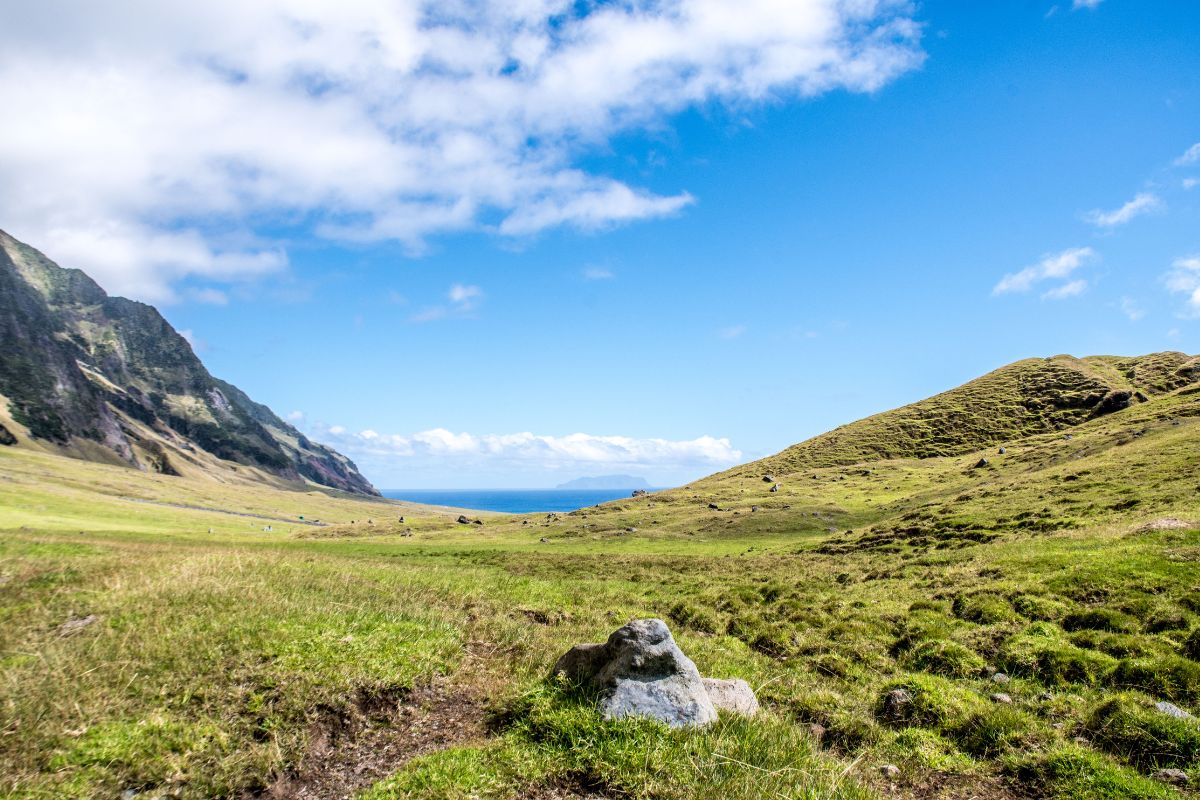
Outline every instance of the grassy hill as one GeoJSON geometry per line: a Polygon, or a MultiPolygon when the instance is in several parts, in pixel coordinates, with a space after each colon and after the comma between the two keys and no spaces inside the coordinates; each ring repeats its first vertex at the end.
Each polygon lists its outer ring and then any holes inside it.
{"type": "Polygon", "coordinates": [[[1185,355],[1021,362],[952,392],[804,443],[780,456],[671,490],[559,515],[485,515],[484,525],[464,525],[442,510],[242,486],[214,488],[190,479],[148,474],[131,488],[126,470],[0,447],[0,797],[171,796],[354,796],[372,798],[739,798],[788,797],[1169,798],[1181,792],[1152,776],[1169,767],[1200,781],[1200,725],[1159,712],[1160,701],[1200,714],[1200,391],[1185,355]],[[596,640],[636,615],[664,617],[704,674],[744,677],[757,689],[765,713],[751,722],[729,718],[702,732],[671,732],[644,722],[602,722],[589,700],[546,678],[550,663],[573,643],[596,640]],[[926,438],[887,420],[951,419],[982,396],[1011,409],[1040,399],[1038,421],[979,423],[943,455],[929,455],[926,438]],[[1124,390],[1145,398],[1111,411],[1102,398],[1124,390]],[[1054,386],[1039,390],[1034,375],[1053,376],[1054,386]]]}

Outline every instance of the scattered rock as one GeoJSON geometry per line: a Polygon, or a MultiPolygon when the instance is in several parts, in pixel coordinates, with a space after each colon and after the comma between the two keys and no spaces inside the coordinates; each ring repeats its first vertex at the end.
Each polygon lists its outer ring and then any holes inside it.
{"type": "Polygon", "coordinates": [[[69,637],[77,634],[98,621],[98,617],[92,613],[84,617],[74,617],[74,615],[57,628],[57,634],[62,637],[69,637]]]}
{"type": "Polygon", "coordinates": [[[1006,674],[1002,672],[996,672],[991,677],[991,682],[998,684],[1006,684],[1010,682],[1010,677],[1006,674]]]}
{"type": "Polygon", "coordinates": [[[464,515],[460,515],[456,520],[458,524],[470,524],[470,519],[464,515]]]}
{"type": "Polygon", "coordinates": [[[539,543],[547,543],[551,540],[545,537],[541,537],[539,541],[541,542],[539,543]]]}
{"type": "Polygon", "coordinates": [[[973,468],[978,469],[983,468],[989,466],[989,462],[986,458],[982,458],[974,464],[973,468]]]}
{"type": "Polygon", "coordinates": [[[695,665],[678,647],[665,623],[657,618],[633,621],[614,632],[605,643],[588,643],[575,646],[557,661],[552,671],[576,683],[589,685],[601,691],[600,707],[607,719],[638,716],[660,720],[671,727],[700,726],[716,721],[718,708],[749,714],[758,708],[751,688],[743,681],[707,681],[701,677],[695,665]]]}
{"type": "Polygon", "coordinates": [[[720,510],[720,508],[718,504],[714,503],[708,503],[708,508],[712,510],[720,510]]]}
{"type": "Polygon", "coordinates": [[[625,528],[625,532],[628,533],[636,533],[638,530],[638,528],[631,526],[625,528]]]}
{"type": "Polygon", "coordinates": [[[1083,746],[1086,746],[1090,745],[1090,741],[1086,737],[1080,736],[1075,736],[1072,741],[1076,744],[1083,746]]]}
{"type": "Polygon", "coordinates": [[[1048,702],[1053,700],[1054,696],[1049,692],[1044,692],[1039,694],[1037,698],[1039,702],[1048,702]]]}
{"type": "Polygon", "coordinates": [[[890,691],[885,695],[882,707],[883,716],[888,720],[901,721],[907,719],[912,702],[911,696],[906,690],[898,688],[890,691]]]}
{"type": "Polygon", "coordinates": [[[897,778],[900,774],[900,770],[897,766],[890,764],[885,764],[879,767],[880,772],[885,778],[892,779],[897,778]]]}
{"type": "Polygon", "coordinates": [[[818,723],[811,723],[808,728],[810,736],[811,736],[818,742],[822,741],[826,733],[826,728],[818,723]]]}
{"type": "Polygon", "coordinates": [[[760,507],[756,505],[751,507],[751,512],[758,512],[760,509],[760,507]]]}
{"type": "Polygon", "coordinates": [[[998,450],[998,454],[1002,455],[1006,454],[1006,448],[1001,446],[998,450]]]}
{"type": "Polygon", "coordinates": [[[781,487],[781,484],[777,483],[776,483],[770,488],[769,492],[778,492],[781,487]]]}
{"type": "Polygon", "coordinates": [[[7,446],[12,446],[17,444],[17,439],[6,427],[0,424],[0,445],[7,446]]]}
{"type": "Polygon", "coordinates": [[[771,475],[764,475],[762,479],[764,482],[771,483],[775,483],[776,481],[775,477],[771,475]]]}
{"type": "Polygon", "coordinates": [[[1167,768],[1156,771],[1151,775],[1152,779],[1166,784],[1178,786],[1183,786],[1189,784],[1189,777],[1184,771],[1176,768],[1167,768]]]}
{"type": "Polygon", "coordinates": [[[632,492],[632,497],[636,498],[639,497],[643,497],[647,495],[648,491],[644,489],[637,489],[632,492]]]}
{"type": "Polygon", "coordinates": [[[482,526],[483,524],[484,526],[484,521],[481,519],[475,519],[474,521],[473,519],[473,524],[482,526]]]}
{"type": "Polygon", "coordinates": [[[1155,702],[1155,708],[1161,713],[1178,719],[1187,720],[1194,720],[1195,718],[1192,714],[1169,702],[1163,701],[1155,702]]]}
{"type": "Polygon", "coordinates": [[[989,698],[994,702],[1000,704],[1011,704],[1013,701],[1010,695],[1003,693],[993,693],[989,698]]]}

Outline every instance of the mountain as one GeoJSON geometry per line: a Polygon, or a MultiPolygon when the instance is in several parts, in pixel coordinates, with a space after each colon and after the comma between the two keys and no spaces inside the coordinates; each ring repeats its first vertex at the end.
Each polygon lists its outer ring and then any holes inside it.
{"type": "Polygon", "coordinates": [[[210,375],[187,341],[150,305],[109,296],[81,270],[61,268],[36,250],[0,231],[0,444],[38,447],[89,460],[121,464],[168,474],[207,474],[227,482],[261,481],[298,488],[318,486],[364,495],[379,495],[348,458],[311,440],[239,389],[210,375]]]}
{"type": "Polygon", "coordinates": [[[915,403],[854,422],[795,445],[750,466],[764,472],[790,473],[805,469],[848,465],[874,460],[952,456],[1038,434],[1064,430],[1200,381],[1200,357],[1172,351],[1133,357],[1097,356],[1078,358],[1067,355],[1022,360],[1003,367],[956,388],[915,403]]]}
{"type": "Polygon", "coordinates": [[[649,482],[643,478],[627,475],[604,475],[600,476],[582,477],[557,485],[555,489],[566,490],[615,490],[645,488],[649,487],[649,482]]]}

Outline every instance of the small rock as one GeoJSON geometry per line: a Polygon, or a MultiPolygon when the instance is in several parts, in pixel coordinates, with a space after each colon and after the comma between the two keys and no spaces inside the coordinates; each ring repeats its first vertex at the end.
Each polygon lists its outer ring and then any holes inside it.
{"type": "Polygon", "coordinates": [[[1182,786],[1189,784],[1189,776],[1183,771],[1176,768],[1165,768],[1155,772],[1150,776],[1155,780],[1169,785],[1182,786]]]}
{"type": "Polygon", "coordinates": [[[712,510],[720,510],[720,508],[718,504],[714,503],[708,503],[708,508],[712,510]]]}
{"type": "Polygon", "coordinates": [[[1086,737],[1080,736],[1075,736],[1072,741],[1076,744],[1083,746],[1087,746],[1091,743],[1086,737]]]}
{"type": "Polygon", "coordinates": [[[1010,704],[1013,702],[1011,696],[1005,693],[993,693],[989,698],[994,702],[1000,704],[1010,704]]]}
{"type": "Polygon", "coordinates": [[[470,524],[470,519],[464,515],[459,515],[456,521],[459,524],[470,524]]]}
{"type": "Polygon", "coordinates": [[[1165,701],[1155,702],[1155,708],[1161,713],[1178,719],[1187,720],[1192,720],[1196,718],[1193,715],[1173,704],[1165,701]]]}
{"type": "Polygon", "coordinates": [[[911,697],[906,690],[898,688],[890,691],[885,695],[882,708],[884,717],[891,720],[900,721],[906,719],[912,702],[911,697]]]}
{"type": "Polygon", "coordinates": [[[751,512],[758,512],[760,509],[760,507],[756,505],[751,507],[751,512]]]}
{"type": "Polygon", "coordinates": [[[764,482],[771,483],[775,483],[776,480],[774,476],[768,475],[764,475],[762,479],[764,482]]]}
{"type": "Polygon", "coordinates": [[[991,677],[992,682],[999,684],[1006,684],[1010,682],[1010,677],[1006,674],[1002,672],[995,672],[991,677]]]}
{"type": "Polygon", "coordinates": [[[632,492],[632,497],[636,498],[645,496],[649,493],[644,489],[637,489],[632,492]]]}
{"type": "Polygon", "coordinates": [[[891,779],[897,778],[900,774],[900,770],[897,766],[890,764],[884,764],[879,769],[880,773],[886,778],[891,779]]]}
{"type": "Polygon", "coordinates": [[[1053,694],[1049,692],[1044,692],[1038,695],[1037,700],[1041,702],[1048,702],[1053,700],[1054,698],[1053,694]]]}
{"type": "Polygon", "coordinates": [[[482,519],[475,519],[474,521],[473,519],[473,524],[482,526],[484,523],[482,519]]]}
{"type": "Polygon", "coordinates": [[[62,637],[67,637],[75,635],[79,633],[97,621],[98,617],[92,613],[84,617],[72,617],[62,624],[57,630],[58,635],[62,637]]]}
{"type": "Polygon", "coordinates": [[[1001,446],[998,450],[998,454],[1002,455],[1006,454],[1006,448],[1001,446]]]}
{"type": "Polygon", "coordinates": [[[539,541],[541,542],[539,543],[548,543],[549,539],[545,537],[541,537],[539,541]]]}
{"type": "Polygon", "coordinates": [[[973,468],[976,469],[983,468],[989,466],[989,462],[986,458],[982,458],[977,462],[975,463],[973,468]]]}
{"type": "Polygon", "coordinates": [[[782,484],[776,483],[770,488],[769,492],[778,492],[782,484]]]}
{"type": "Polygon", "coordinates": [[[818,742],[822,741],[826,733],[826,728],[818,723],[813,723],[808,726],[809,734],[818,742]]]}
{"type": "Polygon", "coordinates": [[[625,532],[628,533],[636,533],[638,530],[638,528],[631,526],[625,528],[625,532]]]}

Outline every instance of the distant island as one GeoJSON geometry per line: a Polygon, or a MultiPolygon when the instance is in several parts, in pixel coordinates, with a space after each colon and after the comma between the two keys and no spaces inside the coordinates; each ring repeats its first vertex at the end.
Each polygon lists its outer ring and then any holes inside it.
{"type": "Polygon", "coordinates": [[[582,477],[557,485],[555,489],[566,490],[609,490],[649,488],[649,483],[645,478],[627,475],[605,475],[601,476],[582,477]]]}

